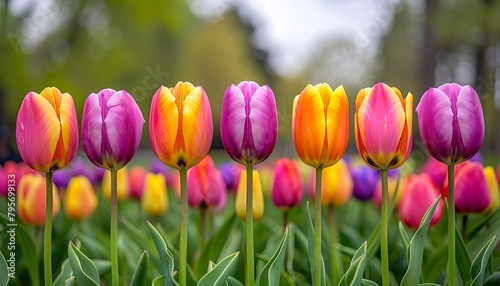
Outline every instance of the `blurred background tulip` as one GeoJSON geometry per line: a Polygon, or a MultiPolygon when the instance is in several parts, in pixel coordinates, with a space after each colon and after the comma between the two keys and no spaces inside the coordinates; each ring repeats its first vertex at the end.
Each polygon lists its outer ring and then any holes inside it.
{"type": "MultiPolygon", "coordinates": [[[[258,220],[263,216],[264,212],[264,200],[263,193],[261,185],[259,172],[257,170],[253,170],[253,193],[252,191],[253,198],[253,202],[252,215],[253,220],[258,220]]],[[[246,218],[246,211],[247,203],[246,205],[247,183],[247,175],[246,171],[242,171],[236,196],[235,203],[235,211],[237,215],[240,219],[245,220],[246,218]]]]}
{"type": "MultiPolygon", "coordinates": [[[[396,210],[398,208],[405,189],[406,178],[400,176],[398,172],[389,172],[388,181],[388,194],[389,200],[392,200],[396,190],[397,192],[395,199],[395,206],[396,210]]],[[[379,177],[375,190],[375,192],[372,198],[373,202],[377,208],[381,208],[382,204],[382,182],[379,177]]],[[[398,170],[399,169],[394,169],[390,171],[398,170]]]]}
{"type": "Polygon", "coordinates": [[[149,173],[146,174],[143,194],[141,200],[142,209],[143,209],[145,213],[152,217],[157,217],[163,214],[167,211],[168,207],[168,202],[167,189],[164,175],[158,174],[149,173]]]}
{"type": "Polygon", "coordinates": [[[82,142],[83,148],[90,161],[97,166],[110,170],[118,170],[124,167],[133,157],[140,143],[144,121],[141,111],[132,96],[124,90],[116,91],[112,89],[104,89],[97,93],[93,93],[89,95],[85,102],[82,118],[82,142]]]}
{"type": "Polygon", "coordinates": [[[251,81],[244,81],[236,85],[230,85],[226,90],[224,94],[221,113],[220,126],[221,139],[225,149],[231,158],[242,165],[251,166],[255,165],[267,159],[275,147],[278,129],[278,122],[276,104],[274,93],[268,85],[260,86],[256,83],[251,81]]]}
{"type": "Polygon", "coordinates": [[[456,164],[467,160],[476,154],[482,144],[484,136],[484,118],[480,100],[478,95],[471,86],[461,86],[455,83],[448,83],[436,88],[431,88],[424,93],[416,109],[418,116],[418,124],[423,143],[431,155],[439,161],[447,165],[456,164]]]}
{"type": "Polygon", "coordinates": [[[63,205],[65,214],[68,218],[78,220],[82,220],[88,218],[95,210],[97,206],[98,202],[94,189],[90,181],[86,176],[80,175],[71,178],[68,185],[64,195],[64,201],[63,205]]]}
{"type": "Polygon", "coordinates": [[[72,97],[67,93],[62,94],[56,87],[46,88],[39,94],[32,92],[28,93],[24,98],[18,113],[16,124],[16,139],[18,150],[24,162],[33,169],[42,172],[46,173],[61,169],[67,166],[75,157],[78,145],[78,129],[76,113],[74,102],[72,97]]]}
{"type": "MultiPolygon", "coordinates": [[[[324,207],[339,207],[345,204],[351,197],[353,189],[353,181],[350,175],[348,166],[342,158],[338,163],[323,170],[322,182],[321,203],[324,207]]],[[[315,198],[315,173],[313,172],[311,177],[309,190],[312,198],[315,198]]]]}
{"type": "Polygon", "coordinates": [[[430,156],[424,164],[420,169],[419,171],[428,175],[437,187],[440,189],[442,188],[444,184],[447,177],[447,165],[435,159],[434,157],[430,156]]]}
{"type": "Polygon", "coordinates": [[[153,97],[151,105],[149,127],[151,145],[157,157],[166,165],[179,170],[183,168],[187,170],[200,162],[208,152],[212,142],[213,130],[212,114],[210,104],[207,96],[203,88],[199,86],[197,87],[188,82],[178,82],[174,88],[170,89],[166,87],[162,86],[158,89],[153,97]]]}
{"type": "Polygon", "coordinates": [[[318,84],[314,86],[309,84],[294,100],[292,128],[292,134],[296,151],[301,161],[312,167],[316,168],[321,167],[326,168],[336,163],[343,155],[347,147],[349,135],[349,114],[348,99],[343,86],[339,86],[333,91],[328,84],[318,84]]]}
{"type": "Polygon", "coordinates": [[[291,160],[287,158],[281,158],[275,162],[272,183],[271,194],[271,198],[275,206],[276,206],[284,210],[285,212],[294,207],[300,204],[303,196],[303,185],[299,170],[299,165],[295,160],[291,160]]]}
{"type": "MultiPolygon", "coordinates": [[[[429,176],[426,173],[418,175],[411,175],[406,180],[402,197],[399,207],[399,215],[403,223],[409,227],[416,229],[420,226],[421,221],[429,207],[433,204],[440,194],[440,191],[429,176]]],[[[442,199],[438,204],[435,210],[430,223],[431,227],[437,224],[441,219],[444,208],[444,206],[442,199]]]]}
{"type": "Polygon", "coordinates": [[[353,190],[352,195],[357,199],[361,201],[367,201],[371,199],[374,194],[380,178],[380,176],[378,172],[372,168],[365,165],[353,167],[350,169],[350,173],[353,183],[353,190]]]}
{"type": "Polygon", "coordinates": [[[355,136],[357,148],[360,155],[368,165],[376,169],[392,169],[401,166],[407,159],[411,151],[413,134],[412,131],[412,113],[413,97],[410,92],[404,100],[401,93],[397,88],[392,88],[383,83],[378,83],[371,88],[362,89],[358,94],[356,100],[355,125],[355,136]]]}
{"type": "Polygon", "coordinates": [[[500,204],[500,191],[499,186],[495,172],[495,171],[492,166],[488,166],[484,168],[484,172],[487,182],[490,193],[491,199],[491,201],[487,209],[489,211],[493,212],[497,210],[499,208],[500,204]]]}
{"type": "MultiPolygon", "coordinates": [[[[26,174],[20,179],[17,194],[17,211],[20,219],[26,223],[37,226],[43,225],[46,220],[46,184],[45,177],[40,174],[26,174]]],[[[58,194],[57,187],[53,185],[52,192],[52,215],[54,216],[59,210],[60,206],[60,202],[58,194]]]]}
{"type": "Polygon", "coordinates": [[[72,176],[71,171],[69,168],[65,168],[54,172],[52,177],[54,185],[57,186],[58,190],[62,192],[66,189],[72,176]]]}
{"type": "MultiPolygon", "coordinates": [[[[145,181],[146,171],[143,166],[137,165],[130,169],[129,175],[128,180],[129,178],[129,196],[134,199],[138,199],[140,200],[144,189],[145,181]]],[[[163,174],[159,174],[162,175],[163,177],[163,174]]]]}
{"type": "Polygon", "coordinates": [[[227,191],[235,194],[237,191],[239,183],[239,181],[241,173],[245,168],[240,164],[233,162],[225,162],[219,165],[219,169],[226,187],[227,191]]]}
{"type": "Polygon", "coordinates": [[[207,209],[221,209],[225,206],[227,199],[227,194],[225,188],[225,186],[220,173],[217,169],[211,156],[207,155],[197,165],[189,170],[187,176],[188,205],[194,208],[206,210],[207,209]]]}
{"type": "MultiPolygon", "coordinates": [[[[130,192],[129,179],[128,171],[127,166],[117,171],[117,200],[122,201],[128,197],[130,192]]],[[[107,200],[111,200],[111,171],[106,170],[102,181],[101,190],[103,197],[107,200]]]]}

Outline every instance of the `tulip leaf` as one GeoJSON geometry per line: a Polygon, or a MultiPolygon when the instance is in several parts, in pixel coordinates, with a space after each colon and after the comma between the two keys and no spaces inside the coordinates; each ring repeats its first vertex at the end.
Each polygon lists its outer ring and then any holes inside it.
{"type": "Polygon", "coordinates": [[[8,265],[2,253],[0,251],[0,286],[7,286],[9,281],[10,275],[10,271],[8,267],[8,265]]]}
{"type": "Polygon", "coordinates": [[[147,251],[144,251],[140,257],[135,270],[131,281],[129,285],[132,286],[141,286],[146,284],[149,268],[149,255],[147,251]]]}
{"type": "Polygon", "coordinates": [[[280,280],[281,276],[281,272],[283,269],[284,258],[286,253],[287,248],[288,236],[288,227],[286,227],[282,238],[276,250],[269,261],[265,265],[262,269],[258,276],[257,281],[257,285],[279,285],[280,280]]]}
{"type": "Polygon", "coordinates": [[[440,284],[434,283],[421,283],[423,284],[419,284],[419,286],[442,286],[440,284]]]}
{"type": "Polygon", "coordinates": [[[380,286],[375,282],[370,280],[364,279],[362,279],[361,284],[363,286],[380,286]]]}
{"type": "Polygon", "coordinates": [[[64,286],[75,286],[79,285],[77,283],[76,277],[73,276],[64,281],[64,286]]]}
{"type": "Polygon", "coordinates": [[[214,266],[210,262],[211,268],[199,281],[197,285],[202,286],[221,286],[225,285],[228,277],[231,273],[236,264],[237,259],[240,252],[237,252],[230,255],[223,259],[217,264],[214,266]]]}
{"type": "MultiPolygon", "coordinates": [[[[175,281],[173,277],[174,265],[174,259],[163,238],[156,228],[149,222],[147,224],[158,252],[160,259],[162,277],[160,280],[163,286],[171,286],[178,285],[176,281],[175,281]]],[[[155,281],[154,285],[157,285],[155,281]]],[[[155,280],[159,279],[157,277],[155,280]]]]}
{"type": "Polygon", "coordinates": [[[65,259],[67,260],[64,260],[61,266],[61,270],[58,276],[54,279],[53,286],[64,286],[67,279],[71,278],[72,271],[71,266],[69,262],[69,258],[65,259]]]}
{"type": "Polygon", "coordinates": [[[236,219],[236,215],[234,213],[230,216],[226,220],[213,236],[209,239],[203,248],[200,256],[197,262],[194,266],[194,272],[197,277],[201,277],[204,275],[210,260],[214,261],[217,260],[229,236],[228,234],[231,232],[231,229],[236,219]]]}
{"type": "Polygon", "coordinates": [[[100,280],[98,271],[94,263],[87,257],[70,241],[68,247],[68,251],[69,261],[73,272],[79,285],[93,285],[100,286],[100,280]]]}
{"type": "Polygon", "coordinates": [[[365,266],[366,258],[367,243],[365,241],[361,246],[355,253],[352,258],[350,265],[346,272],[340,281],[338,285],[347,286],[347,285],[354,286],[358,286],[363,285],[363,275],[365,266]]]}
{"type": "Polygon", "coordinates": [[[464,284],[465,285],[470,285],[471,279],[470,271],[471,263],[471,258],[465,243],[460,233],[456,227],[455,232],[456,242],[455,246],[456,258],[456,262],[458,270],[464,284]]]}
{"type": "Polygon", "coordinates": [[[496,286],[500,285],[500,271],[499,271],[492,273],[486,280],[483,285],[484,286],[496,286]]]}
{"type": "Polygon", "coordinates": [[[430,207],[429,207],[424,216],[419,227],[409,242],[409,246],[407,252],[408,267],[406,272],[401,281],[401,286],[418,286],[421,274],[423,254],[428,230],[433,215],[436,207],[441,199],[441,196],[438,197],[430,207]]]}
{"type": "MultiPolygon", "coordinates": [[[[310,265],[311,269],[311,275],[314,275],[314,259],[315,237],[315,232],[313,223],[310,212],[309,206],[309,202],[307,202],[306,209],[307,207],[308,221],[308,231],[309,261],[311,261],[310,265]]],[[[321,274],[321,284],[322,286],[326,285],[325,274],[325,269],[324,260],[322,255],[320,255],[321,265],[321,270],[320,268],[321,274]]]]}
{"type": "Polygon", "coordinates": [[[488,242],[491,237],[500,233],[500,217],[495,221],[490,221],[490,224],[478,235],[472,239],[467,241],[467,245],[472,257],[478,253],[484,245],[488,242]]]}
{"type": "Polygon", "coordinates": [[[162,286],[163,284],[162,285],[163,281],[163,277],[164,276],[160,275],[156,277],[155,277],[152,282],[152,286],[162,286]]]}
{"type": "Polygon", "coordinates": [[[227,282],[228,286],[244,286],[240,281],[235,278],[231,276],[229,276],[227,280],[227,282]]]}
{"type": "Polygon", "coordinates": [[[410,243],[410,239],[407,233],[405,228],[404,227],[402,222],[400,220],[399,222],[399,229],[403,243],[405,248],[408,249],[410,243]]]}
{"type": "Polygon", "coordinates": [[[467,241],[470,241],[475,238],[484,227],[487,226],[493,222],[497,222],[500,221],[500,208],[498,208],[495,212],[491,212],[485,215],[471,227],[468,228],[467,235],[467,241]]]}
{"type": "Polygon", "coordinates": [[[494,249],[496,245],[496,240],[497,236],[495,235],[489,240],[479,252],[472,263],[470,271],[471,277],[473,278],[471,286],[479,286],[483,285],[484,273],[489,257],[494,249]]]}

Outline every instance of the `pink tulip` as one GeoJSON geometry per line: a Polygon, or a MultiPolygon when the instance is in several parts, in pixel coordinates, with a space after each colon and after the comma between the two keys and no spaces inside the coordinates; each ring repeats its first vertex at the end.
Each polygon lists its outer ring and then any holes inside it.
{"type": "MultiPolygon", "coordinates": [[[[46,194],[47,196],[45,177],[40,174],[27,174],[20,179],[19,183],[19,187],[17,191],[17,210],[20,219],[26,223],[39,226],[45,224],[46,212],[46,194]]],[[[60,207],[60,203],[57,188],[54,184],[52,189],[53,193],[52,215],[54,216],[58,211],[60,207]]]]}
{"type": "Polygon", "coordinates": [[[105,89],[96,94],[93,93],[89,95],[84,106],[82,120],[82,135],[83,149],[92,163],[99,167],[111,170],[118,170],[122,168],[132,159],[138,148],[141,138],[144,121],[141,111],[131,95],[124,91],[116,91],[112,89],[105,89]]]}
{"type": "Polygon", "coordinates": [[[132,198],[136,199],[140,199],[142,195],[144,188],[146,174],[146,170],[141,166],[137,165],[137,166],[132,167],[129,172],[129,196],[132,198]]]}
{"type": "Polygon", "coordinates": [[[429,158],[425,164],[424,164],[420,170],[421,172],[426,174],[428,175],[440,190],[443,187],[445,180],[447,176],[447,165],[437,160],[432,157],[429,157],[429,158]]]}
{"type": "Polygon", "coordinates": [[[283,158],[276,161],[274,168],[274,174],[272,182],[271,197],[273,202],[276,206],[286,210],[298,205],[301,202],[303,194],[303,187],[298,164],[295,160],[290,160],[287,158],[283,158]]]}
{"type": "MultiPolygon", "coordinates": [[[[439,196],[439,190],[427,174],[422,174],[420,175],[412,175],[406,179],[405,189],[399,206],[399,214],[403,223],[412,228],[418,228],[427,210],[439,196]]],[[[445,208],[442,199],[438,204],[431,219],[430,226],[433,226],[437,224],[442,216],[444,209],[445,208]]]]}
{"type": "Polygon", "coordinates": [[[76,112],[73,99],[68,93],[62,94],[56,87],[46,88],[39,94],[32,92],[28,93],[23,100],[17,117],[16,126],[16,141],[19,152],[25,163],[30,167],[35,170],[46,173],[61,169],[68,165],[75,157],[78,145],[78,130],[76,112]]]}
{"type": "Polygon", "coordinates": [[[215,208],[220,210],[224,208],[227,201],[227,194],[225,190],[225,186],[220,173],[216,168],[212,158],[208,154],[201,162],[188,171],[187,180],[188,203],[191,207],[199,209],[215,208]]]}

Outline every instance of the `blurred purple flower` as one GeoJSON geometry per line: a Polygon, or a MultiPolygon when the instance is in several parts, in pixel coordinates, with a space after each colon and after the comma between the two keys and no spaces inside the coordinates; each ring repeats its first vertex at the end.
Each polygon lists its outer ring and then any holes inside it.
{"type": "MultiPolygon", "coordinates": [[[[378,183],[379,178],[380,176],[378,171],[366,165],[362,165],[351,169],[351,175],[353,182],[353,196],[359,200],[364,201],[369,200],[372,198],[378,183]]],[[[397,169],[392,169],[388,171],[390,172],[397,169]]]]}
{"type": "Polygon", "coordinates": [[[225,185],[227,190],[233,193],[237,191],[241,173],[244,169],[245,168],[241,165],[233,162],[225,162],[220,164],[219,169],[223,179],[225,185]]]}

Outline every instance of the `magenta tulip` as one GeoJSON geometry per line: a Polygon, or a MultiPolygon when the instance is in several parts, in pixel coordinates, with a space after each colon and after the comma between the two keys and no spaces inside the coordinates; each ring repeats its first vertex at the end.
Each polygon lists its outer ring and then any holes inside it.
{"type": "Polygon", "coordinates": [[[131,95],[125,91],[117,91],[110,89],[105,89],[96,94],[92,93],[86,100],[83,111],[81,132],[83,145],[84,150],[91,162],[100,167],[110,170],[118,170],[124,167],[133,157],[138,148],[140,142],[144,120],[141,111],[131,95]]]}
{"type": "Polygon", "coordinates": [[[220,130],[222,142],[226,151],[232,159],[244,165],[255,165],[267,159],[273,150],[276,143],[278,127],[276,103],[273,92],[269,86],[259,86],[256,82],[244,81],[236,86],[232,85],[228,87],[224,95],[220,123],[220,130]]]}
{"type": "Polygon", "coordinates": [[[298,164],[295,160],[290,160],[287,158],[283,158],[276,161],[274,168],[273,183],[272,182],[271,197],[274,205],[285,210],[287,210],[297,205],[301,202],[303,195],[303,187],[298,164]]]}
{"type": "Polygon", "coordinates": [[[463,87],[454,83],[449,83],[436,88],[430,88],[422,97],[417,107],[418,121],[420,133],[424,144],[431,155],[438,160],[448,165],[455,164],[468,160],[477,153],[483,141],[484,135],[484,120],[483,113],[479,97],[472,87],[468,85],[463,87]]]}
{"type": "Polygon", "coordinates": [[[215,166],[213,159],[208,155],[195,166],[188,171],[187,178],[187,182],[188,202],[189,206],[199,209],[221,209],[225,206],[227,194],[226,195],[225,186],[220,173],[215,166]]]}

